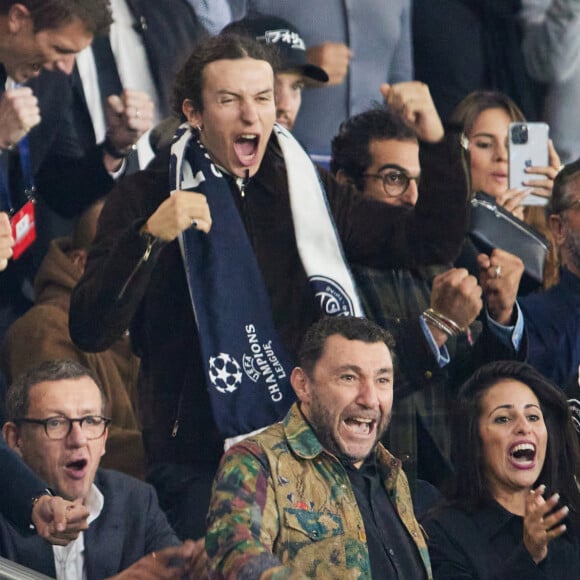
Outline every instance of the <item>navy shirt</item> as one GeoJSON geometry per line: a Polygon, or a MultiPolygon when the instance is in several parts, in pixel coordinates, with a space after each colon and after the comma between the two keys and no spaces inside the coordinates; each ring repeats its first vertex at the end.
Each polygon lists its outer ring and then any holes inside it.
{"type": "Polygon", "coordinates": [[[560,282],[546,292],[527,296],[519,300],[524,316],[528,342],[528,362],[572,396],[577,397],[579,383],[580,359],[580,278],[564,268],[560,268],[560,282]]]}

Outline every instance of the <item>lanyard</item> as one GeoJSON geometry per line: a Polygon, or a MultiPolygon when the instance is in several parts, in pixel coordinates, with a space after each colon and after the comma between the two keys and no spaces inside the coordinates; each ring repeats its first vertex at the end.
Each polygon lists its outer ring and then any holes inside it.
{"type": "MultiPolygon", "coordinates": [[[[28,201],[34,197],[35,190],[34,179],[32,171],[31,158],[28,136],[25,135],[18,144],[19,154],[25,195],[28,201]]],[[[9,180],[10,158],[9,154],[5,152],[0,159],[0,200],[2,207],[1,209],[11,215],[14,213],[14,209],[9,180]]],[[[10,80],[7,81],[14,87],[18,87],[21,85],[10,80]]]]}
{"type": "MultiPolygon", "coordinates": [[[[35,191],[34,178],[32,172],[30,149],[28,138],[26,135],[18,144],[21,169],[23,178],[24,190],[27,199],[33,199],[35,191]]],[[[7,152],[1,155],[7,159],[0,159],[0,200],[2,205],[2,209],[12,215],[14,212],[13,202],[9,182],[9,158],[7,152]]]]}

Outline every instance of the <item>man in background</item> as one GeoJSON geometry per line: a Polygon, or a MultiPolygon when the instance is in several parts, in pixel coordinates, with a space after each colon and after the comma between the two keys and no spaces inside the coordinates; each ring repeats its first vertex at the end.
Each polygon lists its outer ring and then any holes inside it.
{"type": "MultiPolygon", "coordinates": [[[[493,310],[504,299],[511,318],[518,281],[518,261],[505,253],[495,252],[492,259],[503,268],[503,277],[492,282],[498,295],[492,293],[482,296],[483,290],[476,277],[463,268],[453,268],[451,262],[411,268],[375,268],[353,263],[353,271],[367,315],[373,320],[389,329],[396,338],[396,352],[412,390],[397,389],[390,429],[384,442],[397,457],[404,458],[405,471],[414,490],[417,477],[439,487],[452,473],[450,449],[449,407],[454,391],[478,365],[488,360],[514,357],[516,350],[509,340],[510,330],[505,341],[498,340],[489,330],[490,321],[481,337],[482,324],[475,321],[485,303],[493,310]],[[428,339],[411,343],[401,333],[404,324],[422,326],[428,339]],[[440,322],[444,319],[452,322],[454,329],[440,322]]],[[[382,87],[387,107],[372,109],[346,120],[333,140],[331,168],[340,182],[353,184],[362,195],[413,214],[419,199],[434,185],[430,166],[438,161],[432,157],[440,150],[445,151],[450,135],[445,135],[427,85],[417,81],[382,87]],[[422,180],[423,164],[427,172],[422,180]]]]}
{"type": "Polygon", "coordinates": [[[545,292],[527,296],[519,300],[525,317],[529,346],[528,362],[567,392],[570,398],[580,400],[580,198],[580,159],[564,167],[556,177],[551,199],[547,207],[549,218],[549,224],[559,251],[561,263],[559,283],[545,292]]]}
{"type": "Polygon", "coordinates": [[[307,57],[307,48],[299,30],[286,20],[272,16],[252,16],[233,23],[223,29],[221,33],[229,33],[246,34],[253,37],[259,42],[270,46],[277,51],[280,61],[280,66],[275,72],[275,90],[276,122],[291,131],[294,127],[302,102],[302,91],[307,81],[314,81],[321,83],[327,83],[329,78],[326,72],[321,68],[308,62],[307,57]]]}

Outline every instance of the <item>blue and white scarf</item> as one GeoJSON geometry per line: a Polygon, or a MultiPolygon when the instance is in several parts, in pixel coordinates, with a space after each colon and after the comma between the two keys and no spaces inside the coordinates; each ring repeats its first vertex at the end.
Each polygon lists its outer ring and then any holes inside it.
{"type": "MultiPolygon", "coordinates": [[[[224,437],[235,437],[261,428],[279,420],[285,415],[295,398],[288,379],[294,364],[279,340],[272,320],[270,301],[255,255],[222,169],[216,166],[199,140],[197,132],[185,124],[178,129],[172,145],[170,175],[172,188],[202,193],[206,196],[212,219],[212,227],[208,235],[191,227],[182,233],[179,239],[201,346],[206,378],[216,424],[224,437]]],[[[329,209],[327,199],[315,169],[305,152],[288,131],[276,125],[274,131],[286,163],[291,208],[299,254],[314,293],[319,300],[324,315],[363,315],[351,275],[346,264],[329,209]]]]}

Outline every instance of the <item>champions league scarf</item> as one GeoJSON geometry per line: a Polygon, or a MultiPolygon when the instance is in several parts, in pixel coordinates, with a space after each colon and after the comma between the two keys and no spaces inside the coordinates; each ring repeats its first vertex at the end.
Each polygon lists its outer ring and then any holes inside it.
{"type": "MultiPolygon", "coordinates": [[[[172,188],[202,193],[206,196],[212,218],[212,226],[209,235],[190,227],[180,235],[179,240],[192,303],[199,334],[202,357],[214,418],[223,437],[231,438],[260,429],[283,418],[295,398],[288,378],[294,365],[278,338],[271,316],[270,300],[253,250],[222,170],[215,165],[198,139],[198,132],[183,124],[175,135],[171,151],[170,176],[172,188]]],[[[362,315],[355,288],[346,265],[323,190],[314,167],[303,149],[285,129],[275,126],[274,130],[284,156],[288,175],[291,206],[299,253],[314,292],[320,302],[322,311],[328,315],[362,315]]]]}

